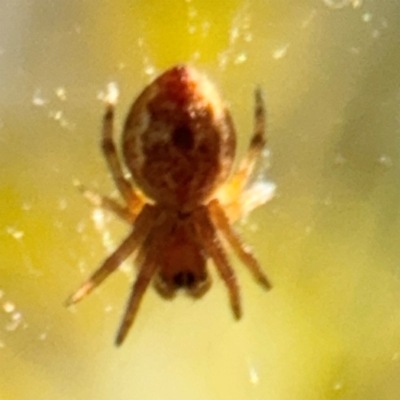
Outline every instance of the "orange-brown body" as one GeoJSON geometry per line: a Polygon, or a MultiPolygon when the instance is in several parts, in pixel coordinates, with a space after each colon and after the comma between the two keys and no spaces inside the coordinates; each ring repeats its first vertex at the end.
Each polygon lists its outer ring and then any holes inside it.
{"type": "Polygon", "coordinates": [[[122,206],[114,200],[83,189],[85,195],[95,204],[112,211],[132,225],[132,231],[121,244],[66,303],[71,304],[79,301],[111,274],[130,254],[135,253],[138,273],[116,341],[121,344],[134,320],[144,293],[151,281],[162,296],[172,298],[178,289],[185,289],[190,296],[199,297],[207,291],[211,283],[207,268],[207,261],[210,257],[227,286],[234,315],[238,318],[242,315],[238,284],[220,238],[221,234],[263,287],[270,288],[270,283],[250,250],[241,240],[231,225],[234,219],[267,200],[263,192],[249,192],[247,188],[253,168],[265,143],[265,112],[260,90],[256,91],[255,124],[254,132],[247,155],[236,172],[227,183],[235,156],[236,136],[230,114],[214,87],[206,77],[187,65],[178,65],[166,71],[145,88],[133,104],[127,116],[122,136],[122,151],[125,163],[133,178],[136,187],[125,177],[113,139],[113,125],[114,105],[109,102],[104,119],[102,143],[103,151],[116,185],[126,203],[122,206]],[[224,187],[230,196],[222,195],[224,187]]]}
{"type": "Polygon", "coordinates": [[[186,66],[177,66],[162,75],[146,88],[134,103],[126,119],[122,140],[123,152],[126,164],[138,185],[146,194],[158,204],[183,213],[188,212],[206,200],[214,190],[224,182],[230,172],[235,153],[236,141],[234,128],[228,111],[210,82],[195,70],[186,66]]]}

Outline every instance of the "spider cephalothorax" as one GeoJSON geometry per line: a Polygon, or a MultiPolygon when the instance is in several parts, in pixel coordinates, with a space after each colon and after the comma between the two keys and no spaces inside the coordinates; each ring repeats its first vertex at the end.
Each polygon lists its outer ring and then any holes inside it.
{"type": "MultiPolygon", "coordinates": [[[[114,103],[108,102],[104,118],[102,148],[115,183],[125,202],[123,206],[111,199],[83,189],[84,193],[94,204],[110,210],[131,224],[133,230],[122,243],[66,303],[73,304],[80,300],[112,273],[129,255],[134,254],[138,272],[116,341],[120,345],[133,322],[145,290],[151,281],[162,296],[169,298],[179,289],[184,289],[192,297],[199,297],[207,291],[211,283],[206,264],[208,259],[212,259],[220,275],[227,285],[232,309],[238,319],[241,315],[241,308],[238,284],[220,238],[221,234],[259,282],[270,289],[270,283],[250,250],[241,240],[231,225],[244,211],[248,195],[246,188],[254,166],[265,144],[265,112],[260,90],[255,91],[255,127],[247,155],[231,178],[226,182],[231,170],[235,154],[236,136],[229,112],[211,82],[194,69],[185,65],[178,65],[166,71],[145,88],[133,104],[126,119],[122,137],[122,150],[125,163],[137,186],[124,176],[113,138],[114,103]]],[[[266,201],[264,193],[260,192],[258,197],[246,211],[266,201]]]]}

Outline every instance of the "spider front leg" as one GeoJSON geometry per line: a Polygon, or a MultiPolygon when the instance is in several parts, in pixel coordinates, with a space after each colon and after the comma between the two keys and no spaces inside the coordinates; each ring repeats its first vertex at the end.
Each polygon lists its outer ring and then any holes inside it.
{"type": "Polygon", "coordinates": [[[106,110],[103,119],[102,143],[101,144],[104,156],[106,160],[114,181],[118,189],[132,214],[137,214],[143,205],[143,200],[135,191],[129,180],[125,178],[113,138],[114,112],[114,104],[110,102],[106,105],[106,110]]]}
{"type": "Polygon", "coordinates": [[[147,205],[139,215],[134,226],[133,230],[129,235],[122,243],[103,263],[91,276],[88,280],[84,282],[78,290],[67,299],[66,304],[68,306],[76,303],[82,299],[98,286],[113,272],[134,252],[138,249],[145,239],[151,229],[159,214],[159,211],[152,206],[147,205]]]}
{"type": "Polygon", "coordinates": [[[245,245],[240,237],[236,232],[230,222],[224,210],[216,199],[213,199],[208,206],[213,221],[219,230],[233,249],[240,260],[249,268],[255,279],[267,289],[271,289],[272,286],[267,276],[262,269],[259,263],[248,246],[245,245]]]}
{"type": "Polygon", "coordinates": [[[201,207],[195,212],[194,216],[195,220],[194,224],[197,230],[199,241],[203,246],[207,253],[213,260],[222,279],[224,280],[229,292],[231,307],[234,314],[237,319],[240,319],[242,314],[239,288],[235,274],[229,262],[228,258],[221,242],[217,234],[216,228],[210,218],[208,211],[206,207],[201,207]]]}
{"type": "Polygon", "coordinates": [[[147,253],[145,260],[141,266],[135,282],[132,288],[130,297],[128,301],[121,325],[118,331],[115,343],[118,346],[122,344],[128,332],[134,321],[142,299],[145,292],[156,270],[157,265],[154,259],[154,254],[147,253]]]}
{"type": "Polygon", "coordinates": [[[157,269],[163,261],[163,257],[164,251],[172,237],[171,234],[174,223],[174,220],[165,216],[158,209],[160,218],[154,222],[148,236],[142,246],[136,259],[137,265],[139,271],[132,289],[118,333],[115,342],[117,346],[121,345],[133,323],[135,318],[144,294],[150,283],[153,276],[157,269]]]}

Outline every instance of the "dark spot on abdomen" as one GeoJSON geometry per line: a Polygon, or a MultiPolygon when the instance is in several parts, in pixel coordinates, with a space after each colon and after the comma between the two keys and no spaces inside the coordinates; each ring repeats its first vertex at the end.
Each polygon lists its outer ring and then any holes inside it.
{"type": "Polygon", "coordinates": [[[175,147],[176,147],[182,150],[190,150],[193,148],[194,144],[194,136],[192,131],[189,127],[185,126],[178,126],[172,133],[172,141],[175,147]]]}

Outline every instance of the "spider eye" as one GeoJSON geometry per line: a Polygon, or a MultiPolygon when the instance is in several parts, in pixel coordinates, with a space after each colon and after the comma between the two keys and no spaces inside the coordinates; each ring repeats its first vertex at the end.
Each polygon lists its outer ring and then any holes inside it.
{"type": "Polygon", "coordinates": [[[174,284],[177,288],[190,287],[196,282],[196,278],[194,274],[190,271],[182,271],[174,275],[173,280],[174,284]]]}

